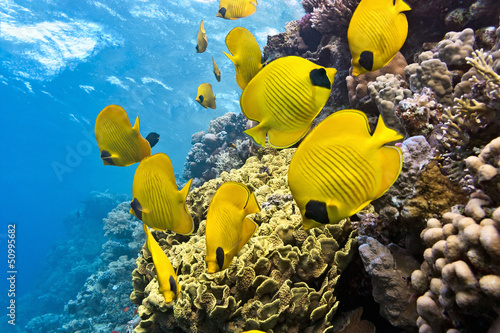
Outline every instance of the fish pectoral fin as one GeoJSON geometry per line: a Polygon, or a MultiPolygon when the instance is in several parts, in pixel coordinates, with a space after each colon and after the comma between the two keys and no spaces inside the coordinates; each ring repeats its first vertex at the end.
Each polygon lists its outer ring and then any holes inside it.
{"type": "Polygon", "coordinates": [[[241,249],[248,241],[251,238],[258,228],[258,225],[252,220],[246,217],[243,221],[243,225],[241,237],[241,240],[237,243],[238,247],[234,253],[238,253],[241,249]]]}
{"type": "Polygon", "coordinates": [[[245,130],[244,133],[250,136],[255,142],[257,144],[263,147],[265,147],[266,140],[267,134],[267,128],[262,125],[262,123],[259,123],[259,124],[252,128],[245,130]]]}
{"type": "Polygon", "coordinates": [[[275,129],[269,129],[268,133],[269,139],[269,143],[272,147],[277,148],[286,148],[291,146],[296,143],[305,136],[310,128],[310,125],[306,126],[297,130],[284,131],[280,131],[275,129]]]}

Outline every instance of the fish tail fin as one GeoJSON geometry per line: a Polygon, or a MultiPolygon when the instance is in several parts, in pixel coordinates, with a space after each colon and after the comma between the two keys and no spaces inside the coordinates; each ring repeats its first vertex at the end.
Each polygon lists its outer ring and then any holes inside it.
{"type": "Polygon", "coordinates": [[[191,178],[185,185],[180,192],[182,198],[185,200],[189,192],[192,182],[193,179],[191,178]]]}
{"type": "Polygon", "coordinates": [[[133,129],[139,133],[140,126],[139,117],[140,116],[137,116],[134,124],[133,129]]]}
{"type": "Polygon", "coordinates": [[[378,122],[376,128],[372,136],[380,147],[384,145],[398,141],[404,139],[403,135],[394,129],[387,127],[383,119],[382,115],[379,115],[378,122]]]}
{"type": "Polygon", "coordinates": [[[248,241],[251,238],[258,228],[258,225],[252,220],[246,217],[243,221],[243,226],[241,236],[241,240],[238,244],[237,250],[236,250],[235,254],[237,254],[241,249],[248,241]]]}
{"type": "Polygon", "coordinates": [[[258,213],[260,211],[260,207],[257,201],[254,193],[250,193],[249,196],[248,201],[245,207],[245,212],[247,215],[250,214],[258,213]]]}
{"type": "Polygon", "coordinates": [[[384,194],[395,182],[399,176],[401,172],[403,163],[403,158],[401,148],[393,146],[383,147],[379,150],[379,156],[381,165],[383,165],[381,176],[381,182],[379,191],[376,193],[376,197],[374,199],[378,198],[384,194]]]}
{"type": "Polygon", "coordinates": [[[265,128],[261,123],[254,127],[244,131],[244,133],[248,135],[259,145],[263,147],[265,147],[267,132],[267,128],[265,128]]]}
{"type": "Polygon", "coordinates": [[[401,12],[410,11],[411,9],[411,8],[405,1],[401,0],[395,0],[395,8],[397,12],[401,12]]]}

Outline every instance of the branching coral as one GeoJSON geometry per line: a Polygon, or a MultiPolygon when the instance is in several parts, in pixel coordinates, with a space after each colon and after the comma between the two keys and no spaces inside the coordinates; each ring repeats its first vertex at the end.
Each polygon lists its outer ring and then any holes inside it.
{"type": "Polygon", "coordinates": [[[169,257],[174,267],[178,268],[178,278],[182,287],[181,293],[175,304],[166,305],[158,291],[158,284],[147,272],[151,260],[145,250],[137,260],[138,267],[132,275],[145,283],[134,283],[135,291],[133,301],[141,305],[138,310],[142,320],[135,332],[142,332],[156,328],[169,331],[181,328],[187,332],[239,332],[252,329],[269,330],[276,332],[327,332],[334,324],[334,316],[339,304],[334,292],[338,279],[354,253],[356,243],[350,222],[346,219],[339,224],[316,228],[306,232],[301,228],[299,211],[291,200],[282,200],[279,206],[271,204],[254,216],[254,220],[260,225],[256,233],[244,247],[226,270],[213,274],[206,273],[205,254],[205,230],[204,211],[217,187],[224,181],[240,181],[253,190],[260,204],[273,201],[278,195],[285,199],[291,195],[285,178],[294,149],[286,149],[276,153],[250,158],[242,168],[222,173],[220,178],[209,181],[189,194],[187,201],[192,210],[196,206],[200,222],[198,231],[186,241],[180,242],[178,236],[168,233],[157,233],[160,244],[169,257]],[[269,166],[267,170],[263,170],[263,165],[269,166]]]}
{"type": "MultiPolygon", "coordinates": [[[[486,94],[490,99],[495,100],[498,104],[500,97],[500,75],[493,70],[494,62],[492,54],[486,54],[481,50],[476,50],[472,53],[472,57],[467,57],[466,59],[468,64],[472,65],[482,76],[485,81],[486,85],[486,94]]],[[[473,76],[472,81],[478,84],[481,80],[477,76],[473,76]]]]}
{"type": "Polygon", "coordinates": [[[470,142],[470,133],[477,133],[480,129],[484,129],[491,123],[498,120],[498,116],[500,113],[500,76],[493,69],[493,57],[477,50],[472,53],[472,57],[467,57],[467,62],[472,65],[480,76],[476,74],[470,79],[473,83],[472,93],[476,98],[470,97],[466,94],[459,98],[455,98],[455,104],[452,109],[448,108],[444,117],[447,120],[443,127],[442,139],[442,144],[446,150],[451,151],[456,148],[465,146],[470,142]]]}

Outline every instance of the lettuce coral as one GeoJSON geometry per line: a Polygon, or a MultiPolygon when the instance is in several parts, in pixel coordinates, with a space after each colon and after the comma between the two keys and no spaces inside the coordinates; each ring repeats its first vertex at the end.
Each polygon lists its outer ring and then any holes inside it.
{"type": "Polygon", "coordinates": [[[334,293],[340,275],[349,262],[356,248],[355,234],[349,220],[304,232],[299,211],[289,198],[290,192],[287,185],[286,174],[294,149],[286,149],[281,151],[267,150],[262,155],[249,158],[243,168],[222,173],[220,178],[209,181],[190,193],[187,200],[190,210],[196,214],[195,220],[199,225],[197,232],[189,238],[163,232],[154,232],[159,242],[178,272],[178,278],[182,288],[178,300],[172,305],[166,304],[158,290],[158,284],[149,273],[152,269],[152,263],[147,251],[142,251],[133,274],[135,283],[131,300],[140,305],[138,312],[142,320],[134,331],[141,332],[159,329],[170,331],[179,328],[187,332],[237,332],[254,329],[267,330],[271,329],[275,332],[325,332],[332,328],[339,303],[334,293]],[[244,247],[226,270],[213,274],[206,273],[205,252],[205,212],[217,187],[225,181],[240,181],[250,188],[263,208],[261,212],[254,215],[253,219],[260,225],[256,233],[244,247]],[[278,195],[283,200],[276,200],[278,195]]]}

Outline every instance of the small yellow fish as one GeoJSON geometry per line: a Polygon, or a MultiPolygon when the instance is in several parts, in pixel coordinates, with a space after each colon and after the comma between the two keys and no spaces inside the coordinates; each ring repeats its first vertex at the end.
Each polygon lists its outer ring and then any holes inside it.
{"type": "Polygon", "coordinates": [[[241,333],[266,333],[266,332],[258,330],[251,330],[249,331],[245,331],[241,333]]]}
{"type": "Polygon", "coordinates": [[[133,185],[133,200],[131,204],[130,214],[135,216],[150,227],[159,230],[170,230],[180,234],[187,235],[191,234],[194,229],[194,224],[186,204],[185,199],[189,191],[192,182],[191,178],[181,191],[178,191],[172,164],[168,156],[163,153],[158,153],[144,159],[137,168],[134,176],[133,185]]]}
{"type": "Polygon", "coordinates": [[[240,88],[243,90],[254,76],[258,73],[263,66],[261,62],[262,57],[260,48],[254,36],[247,29],[240,27],[236,27],[228,33],[225,39],[226,46],[231,54],[229,54],[223,51],[224,53],[234,64],[236,72],[236,80],[240,88]]]}
{"type": "Polygon", "coordinates": [[[196,52],[198,53],[202,53],[206,51],[208,42],[207,43],[207,38],[204,26],[203,19],[200,24],[200,27],[197,36],[197,41],[196,52]]]}
{"type": "Polygon", "coordinates": [[[213,72],[217,81],[220,82],[221,80],[221,73],[213,57],[212,56],[213,68],[213,72]]]}
{"type": "Polygon", "coordinates": [[[286,56],[278,59],[265,66],[249,83],[241,95],[240,104],[242,111],[248,119],[259,122],[257,126],[244,131],[258,144],[264,147],[267,133],[270,146],[277,148],[283,148],[288,147],[299,141],[309,130],[313,120],[323,107],[329,98],[336,72],[335,68],[327,68],[317,65],[306,59],[294,56],[286,56]]]}
{"type": "Polygon", "coordinates": [[[206,260],[208,267],[208,273],[214,273],[226,269],[229,265],[234,257],[248,241],[257,229],[259,225],[245,216],[259,212],[260,208],[253,193],[243,184],[236,182],[226,182],[221,185],[214,195],[209,207],[206,220],[206,243],[207,251],[206,260]]]}
{"type": "Polygon", "coordinates": [[[355,76],[365,73],[377,70],[388,64],[397,53],[405,42],[408,31],[408,23],[406,17],[402,12],[411,10],[410,6],[402,0],[361,0],[358,6],[353,13],[348,29],[348,41],[352,56],[352,75],[355,76]]]}
{"type": "Polygon", "coordinates": [[[330,223],[334,224],[358,212],[373,200],[380,197],[389,189],[399,176],[402,166],[402,154],[399,148],[389,144],[404,138],[398,132],[386,126],[380,115],[374,134],[370,135],[370,128],[367,117],[363,112],[356,110],[343,110],[334,113],[321,122],[311,132],[299,146],[294,155],[289,166],[288,179],[289,187],[302,215],[302,223],[305,230],[330,223]]]}
{"type": "MultiPolygon", "coordinates": [[[[123,108],[117,105],[109,105],[100,112],[96,120],[95,127],[95,136],[104,165],[127,166],[139,162],[144,158],[151,155],[151,146],[149,142],[140,135],[139,128],[139,117],[137,116],[134,126],[132,127],[126,112],[123,108]]],[[[150,135],[149,138],[153,139],[150,135]]]]}
{"type": "Polygon", "coordinates": [[[207,83],[202,83],[204,84],[200,84],[198,88],[196,101],[200,104],[205,108],[217,109],[216,108],[216,97],[213,92],[211,84],[207,83]]]}
{"type": "Polygon", "coordinates": [[[157,278],[159,285],[159,291],[164,297],[166,303],[171,303],[175,299],[176,299],[181,289],[180,285],[177,281],[177,276],[175,271],[168,258],[152,235],[147,225],[143,223],[143,228],[147,237],[146,241],[147,247],[151,255],[156,270],[157,278]]]}
{"type": "Polygon", "coordinates": [[[257,0],[220,0],[219,6],[219,10],[216,16],[232,20],[249,16],[256,12],[257,4],[257,0]]]}

